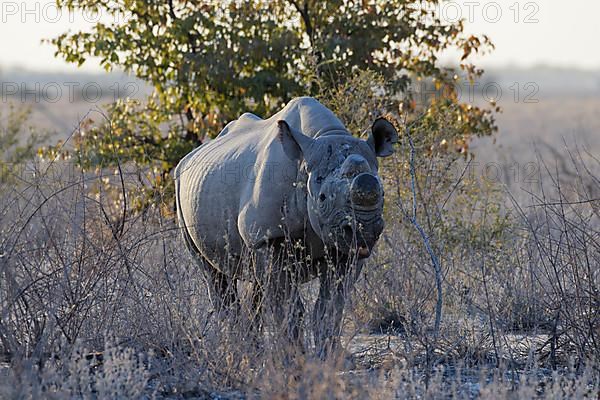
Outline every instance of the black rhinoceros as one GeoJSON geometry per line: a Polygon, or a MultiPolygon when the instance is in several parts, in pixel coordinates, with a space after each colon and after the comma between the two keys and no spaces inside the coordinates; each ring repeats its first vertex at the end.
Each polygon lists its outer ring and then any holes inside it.
{"type": "Polygon", "coordinates": [[[249,278],[255,282],[255,302],[260,305],[263,294],[273,295],[276,309],[274,315],[288,336],[297,339],[300,334],[300,320],[304,312],[298,289],[299,284],[318,277],[320,281],[320,291],[314,310],[312,323],[317,351],[323,355],[334,346],[340,327],[345,291],[353,282],[365,258],[369,256],[383,229],[383,189],[378,174],[377,158],[391,155],[398,136],[392,124],[381,117],[375,121],[367,141],[352,136],[337,117],[327,108],[312,97],[293,98],[280,112],[265,120],[248,113],[229,123],[215,139],[198,147],[181,160],[175,170],[177,214],[186,244],[207,275],[212,304],[228,305],[237,301],[236,280],[249,278]]]}

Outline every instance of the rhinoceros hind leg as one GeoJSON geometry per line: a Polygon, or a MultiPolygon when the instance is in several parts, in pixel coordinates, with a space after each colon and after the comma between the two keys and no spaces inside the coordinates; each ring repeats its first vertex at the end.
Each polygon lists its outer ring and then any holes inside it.
{"type": "Polygon", "coordinates": [[[235,280],[223,273],[215,269],[209,267],[209,269],[206,273],[211,300],[216,310],[229,308],[237,304],[238,300],[236,284],[235,280]]]}
{"type": "Polygon", "coordinates": [[[218,269],[209,261],[197,253],[195,259],[201,270],[204,275],[205,280],[207,284],[209,300],[214,312],[227,312],[233,306],[239,306],[236,281],[229,276],[218,269]]]}

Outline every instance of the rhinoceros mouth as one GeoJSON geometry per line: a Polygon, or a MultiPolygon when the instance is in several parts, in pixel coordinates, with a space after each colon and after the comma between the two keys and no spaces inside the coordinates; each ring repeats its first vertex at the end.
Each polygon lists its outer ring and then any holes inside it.
{"type": "Polygon", "coordinates": [[[383,224],[381,215],[374,215],[367,223],[364,219],[352,218],[347,218],[341,223],[333,229],[332,235],[335,240],[332,246],[338,251],[345,252],[360,259],[366,258],[370,256],[373,248],[382,230],[383,224]]]}

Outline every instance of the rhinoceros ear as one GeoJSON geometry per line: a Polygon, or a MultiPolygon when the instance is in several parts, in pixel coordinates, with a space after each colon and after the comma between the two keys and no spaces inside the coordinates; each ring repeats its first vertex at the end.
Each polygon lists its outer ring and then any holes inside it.
{"type": "Polygon", "coordinates": [[[373,122],[372,131],[367,140],[367,142],[375,152],[378,157],[383,157],[390,156],[393,152],[393,144],[398,142],[398,133],[392,124],[384,118],[380,117],[373,122]]]}
{"type": "Polygon", "coordinates": [[[293,160],[297,160],[303,157],[307,159],[311,151],[311,148],[315,140],[292,128],[291,128],[287,122],[283,120],[277,121],[278,127],[278,137],[282,144],[284,151],[289,158],[293,160]]]}

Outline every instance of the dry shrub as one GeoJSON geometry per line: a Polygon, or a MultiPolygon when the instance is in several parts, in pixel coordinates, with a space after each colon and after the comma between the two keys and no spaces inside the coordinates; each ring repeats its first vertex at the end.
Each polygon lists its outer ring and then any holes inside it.
{"type": "Polygon", "coordinates": [[[97,399],[140,398],[143,394],[151,392],[148,388],[150,375],[148,369],[143,360],[146,355],[137,355],[132,349],[120,346],[108,339],[102,352],[88,352],[80,342],[73,346],[68,346],[70,353],[66,351],[61,354],[53,354],[50,358],[41,360],[37,363],[27,362],[12,370],[8,370],[5,379],[0,385],[0,397],[10,399],[61,399],[70,398],[97,399]]]}

